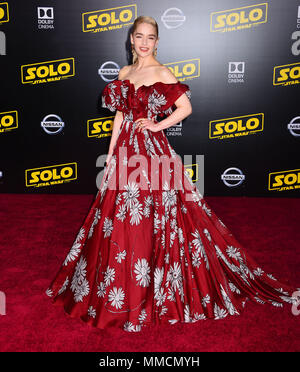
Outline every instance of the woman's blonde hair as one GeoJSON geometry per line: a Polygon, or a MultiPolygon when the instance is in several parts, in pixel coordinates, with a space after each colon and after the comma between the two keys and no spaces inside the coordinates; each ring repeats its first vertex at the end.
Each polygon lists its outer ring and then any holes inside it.
{"type": "MultiPolygon", "coordinates": [[[[154,18],[153,18],[149,16],[144,16],[140,15],[142,16],[137,17],[134,22],[132,28],[131,34],[133,35],[133,34],[137,28],[138,25],[142,23],[146,23],[150,24],[155,27],[157,37],[158,39],[158,25],[154,18]]],[[[133,58],[132,63],[134,64],[136,63],[138,58],[137,54],[134,49],[133,45],[131,45],[133,58]]],[[[155,49],[154,55],[156,55],[156,51],[155,49]]]]}

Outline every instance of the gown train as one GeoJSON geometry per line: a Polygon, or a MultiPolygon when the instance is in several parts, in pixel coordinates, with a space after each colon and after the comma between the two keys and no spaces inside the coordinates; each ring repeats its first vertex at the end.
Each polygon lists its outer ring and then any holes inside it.
{"type": "Polygon", "coordinates": [[[46,292],[54,304],[62,305],[68,314],[98,328],[118,327],[130,332],[137,332],[149,324],[193,322],[210,318],[217,319],[240,315],[248,299],[260,304],[269,304],[275,307],[282,307],[283,303],[294,304],[299,300],[295,294],[296,290],[263,270],[245,250],[221,220],[214,212],[192,182],[179,157],[169,143],[163,131],[153,132],[149,130],[137,131],[135,121],[138,117],[147,117],[157,123],[159,116],[170,115],[175,107],[174,102],[184,93],[191,99],[191,92],[189,86],[180,82],[167,84],[159,82],[136,89],[128,79],[112,81],[105,86],[102,95],[102,106],[114,112],[118,110],[123,111],[123,119],[111,160],[106,168],[100,188],[69,252],[46,292]]]}

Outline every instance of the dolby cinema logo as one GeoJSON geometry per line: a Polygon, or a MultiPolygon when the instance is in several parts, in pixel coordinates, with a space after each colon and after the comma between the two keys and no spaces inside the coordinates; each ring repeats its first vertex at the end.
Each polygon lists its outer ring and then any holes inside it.
{"type": "Polygon", "coordinates": [[[106,82],[110,82],[116,79],[118,76],[120,68],[118,64],[112,61],[107,61],[101,65],[98,71],[98,73],[102,79],[106,82]]]}
{"type": "Polygon", "coordinates": [[[228,83],[233,84],[240,83],[244,83],[245,66],[245,62],[229,62],[228,69],[228,83]]]}
{"type": "Polygon", "coordinates": [[[179,27],[184,24],[185,20],[186,22],[186,17],[181,9],[177,8],[168,8],[163,14],[161,17],[161,20],[164,25],[167,29],[174,29],[179,27]]]}
{"type": "Polygon", "coordinates": [[[168,128],[166,128],[166,135],[169,136],[182,136],[182,121],[168,128]]]}
{"type": "Polygon", "coordinates": [[[59,116],[54,114],[48,114],[41,122],[41,126],[46,133],[50,135],[55,135],[60,133],[63,129],[65,125],[65,124],[59,116]]]}
{"type": "Polygon", "coordinates": [[[225,185],[229,187],[237,187],[241,185],[244,181],[245,180],[245,176],[240,169],[235,167],[231,167],[224,171],[224,172],[221,176],[221,178],[225,185]]]}
{"type": "Polygon", "coordinates": [[[300,137],[300,116],[293,118],[289,124],[288,122],[287,128],[291,134],[295,137],[300,137]]]}
{"type": "Polygon", "coordinates": [[[37,7],[38,23],[38,29],[45,29],[43,30],[50,29],[54,29],[54,8],[52,7],[37,7]]]}

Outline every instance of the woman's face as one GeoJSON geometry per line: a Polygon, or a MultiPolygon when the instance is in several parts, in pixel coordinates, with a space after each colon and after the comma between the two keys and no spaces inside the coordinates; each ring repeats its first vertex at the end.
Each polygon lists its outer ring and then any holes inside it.
{"type": "Polygon", "coordinates": [[[151,55],[155,52],[154,51],[157,46],[158,42],[154,26],[151,25],[147,23],[142,23],[137,26],[137,28],[131,37],[131,41],[134,45],[135,50],[138,55],[143,56],[151,55]]]}

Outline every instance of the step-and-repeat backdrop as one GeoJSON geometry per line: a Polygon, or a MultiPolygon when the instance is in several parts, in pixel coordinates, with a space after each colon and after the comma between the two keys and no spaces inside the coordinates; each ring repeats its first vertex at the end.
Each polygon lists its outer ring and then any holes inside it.
{"type": "Polygon", "coordinates": [[[1,89],[0,112],[0,193],[93,193],[97,192],[97,180],[103,172],[103,157],[108,151],[114,117],[110,111],[101,107],[101,93],[105,85],[116,78],[121,67],[132,63],[129,36],[133,22],[140,14],[154,17],[159,26],[158,61],[170,68],[177,78],[191,87],[193,113],[180,123],[164,130],[171,145],[181,157],[193,181],[204,186],[201,190],[204,195],[295,197],[299,195],[300,179],[300,1],[282,0],[262,2],[247,0],[155,0],[151,1],[67,0],[4,1],[0,3],[0,51],[1,89]]]}

